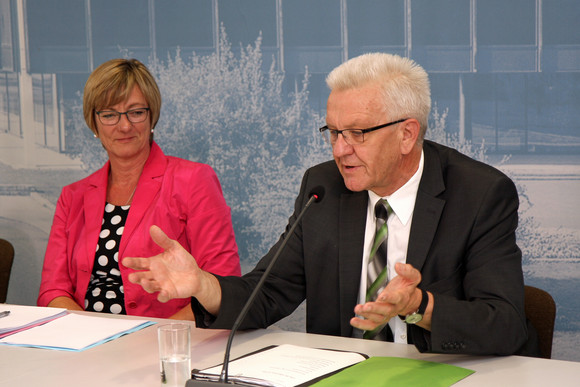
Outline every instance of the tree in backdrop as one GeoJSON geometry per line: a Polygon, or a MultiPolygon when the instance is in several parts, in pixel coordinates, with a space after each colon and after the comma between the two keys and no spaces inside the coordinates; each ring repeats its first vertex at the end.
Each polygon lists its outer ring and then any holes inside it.
{"type": "MultiPolygon", "coordinates": [[[[291,92],[285,92],[284,74],[276,70],[274,59],[268,71],[264,71],[260,35],[252,46],[240,47],[239,54],[234,54],[222,25],[218,49],[210,55],[193,55],[188,61],[179,54],[164,60],[154,59],[148,64],[160,87],[163,100],[161,117],[156,129],[155,139],[167,154],[211,165],[219,176],[226,200],[232,209],[232,218],[243,264],[252,266],[278,238],[291,213],[302,175],[307,168],[331,158],[330,148],[323,142],[316,128],[324,121],[308,104],[308,70],[301,84],[293,85],[291,92]]],[[[580,246],[570,233],[541,231],[534,219],[526,213],[532,205],[527,196],[525,187],[515,179],[521,201],[518,240],[526,262],[532,257],[561,258],[580,256],[580,246]]],[[[106,162],[106,154],[87,128],[83,120],[80,94],[79,100],[71,106],[68,124],[72,128],[69,142],[91,172],[106,162]]],[[[447,110],[440,111],[435,103],[432,113],[427,138],[456,149],[477,160],[488,163],[486,143],[476,145],[447,130],[447,110]]]]}
{"type": "Polygon", "coordinates": [[[151,61],[150,68],[157,80],[163,97],[162,119],[156,131],[156,140],[167,153],[211,165],[219,176],[226,200],[231,207],[235,232],[242,259],[246,263],[251,264],[259,259],[274,242],[282,231],[291,212],[304,169],[330,156],[321,140],[313,136],[321,119],[308,105],[308,71],[301,85],[296,85],[291,92],[285,92],[284,74],[276,69],[274,59],[268,71],[264,71],[260,35],[252,46],[240,47],[239,54],[234,54],[222,25],[217,51],[208,55],[194,55],[187,62],[179,53],[173,58],[151,61]]]}

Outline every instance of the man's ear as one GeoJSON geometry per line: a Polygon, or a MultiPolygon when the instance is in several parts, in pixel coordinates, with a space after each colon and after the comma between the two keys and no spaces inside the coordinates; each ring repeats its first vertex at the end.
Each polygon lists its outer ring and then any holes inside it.
{"type": "Polygon", "coordinates": [[[420,127],[418,120],[411,118],[401,123],[402,128],[401,129],[402,136],[400,144],[401,144],[401,154],[409,154],[413,149],[415,147],[419,137],[420,127]]]}

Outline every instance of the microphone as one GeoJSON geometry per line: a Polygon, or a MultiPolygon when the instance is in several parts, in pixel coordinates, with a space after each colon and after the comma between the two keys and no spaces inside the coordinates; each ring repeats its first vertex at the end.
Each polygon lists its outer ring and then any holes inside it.
{"type": "Polygon", "coordinates": [[[228,370],[231,348],[233,339],[236,332],[246,316],[256,297],[259,292],[281,253],[284,249],[288,240],[293,233],[296,227],[312,203],[319,202],[323,199],[325,192],[324,186],[316,186],[309,193],[309,199],[304,207],[299,214],[291,228],[268,265],[235,321],[228,337],[220,378],[217,382],[213,381],[191,379],[186,382],[186,387],[199,387],[221,385],[229,385],[228,378],[228,370]]]}

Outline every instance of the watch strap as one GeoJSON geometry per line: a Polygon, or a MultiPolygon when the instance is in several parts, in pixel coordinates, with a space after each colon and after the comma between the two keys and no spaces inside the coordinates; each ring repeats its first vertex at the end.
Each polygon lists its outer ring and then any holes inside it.
{"type": "Polygon", "coordinates": [[[422,294],[422,297],[421,302],[418,309],[416,313],[423,315],[424,315],[428,304],[429,299],[427,291],[423,289],[420,289],[422,294]]]}
{"type": "Polygon", "coordinates": [[[429,298],[427,291],[423,289],[419,289],[422,295],[421,301],[417,311],[405,316],[399,315],[400,319],[409,324],[414,324],[422,320],[422,318],[425,313],[428,303],[429,298]]]}

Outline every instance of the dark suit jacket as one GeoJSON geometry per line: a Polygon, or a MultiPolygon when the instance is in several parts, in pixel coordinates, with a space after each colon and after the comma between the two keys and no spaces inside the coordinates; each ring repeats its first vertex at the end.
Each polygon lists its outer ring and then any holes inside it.
{"type": "MultiPolygon", "coordinates": [[[[420,350],[432,352],[505,355],[519,352],[527,339],[527,325],[524,310],[524,289],[520,250],[516,244],[515,235],[518,219],[518,194],[512,181],[501,172],[488,165],[473,160],[454,150],[426,140],[423,145],[425,162],[414,211],[406,261],[422,272],[420,287],[434,293],[434,305],[431,332],[410,324],[408,331],[409,340],[420,350]]],[[[294,211],[284,234],[278,242],[250,273],[241,278],[221,277],[222,302],[219,314],[210,328],[229,328],[270,260],[306,202],[312,189],[318,185],[326,188],[322,202],[313,204],[297,227],[242,325],[241,329],[266,327],[291,313],[303,300],[307,300],[307,332],[350,337],[354,332],[349,320],[353,317],[359,291],[368,196],[368,192],[353,192],[347,189],[334,162],[330,161],[306,170],[294,211]]],[[[203,318],[197,309],[196,317],[200,323],[203,318]]]]}

